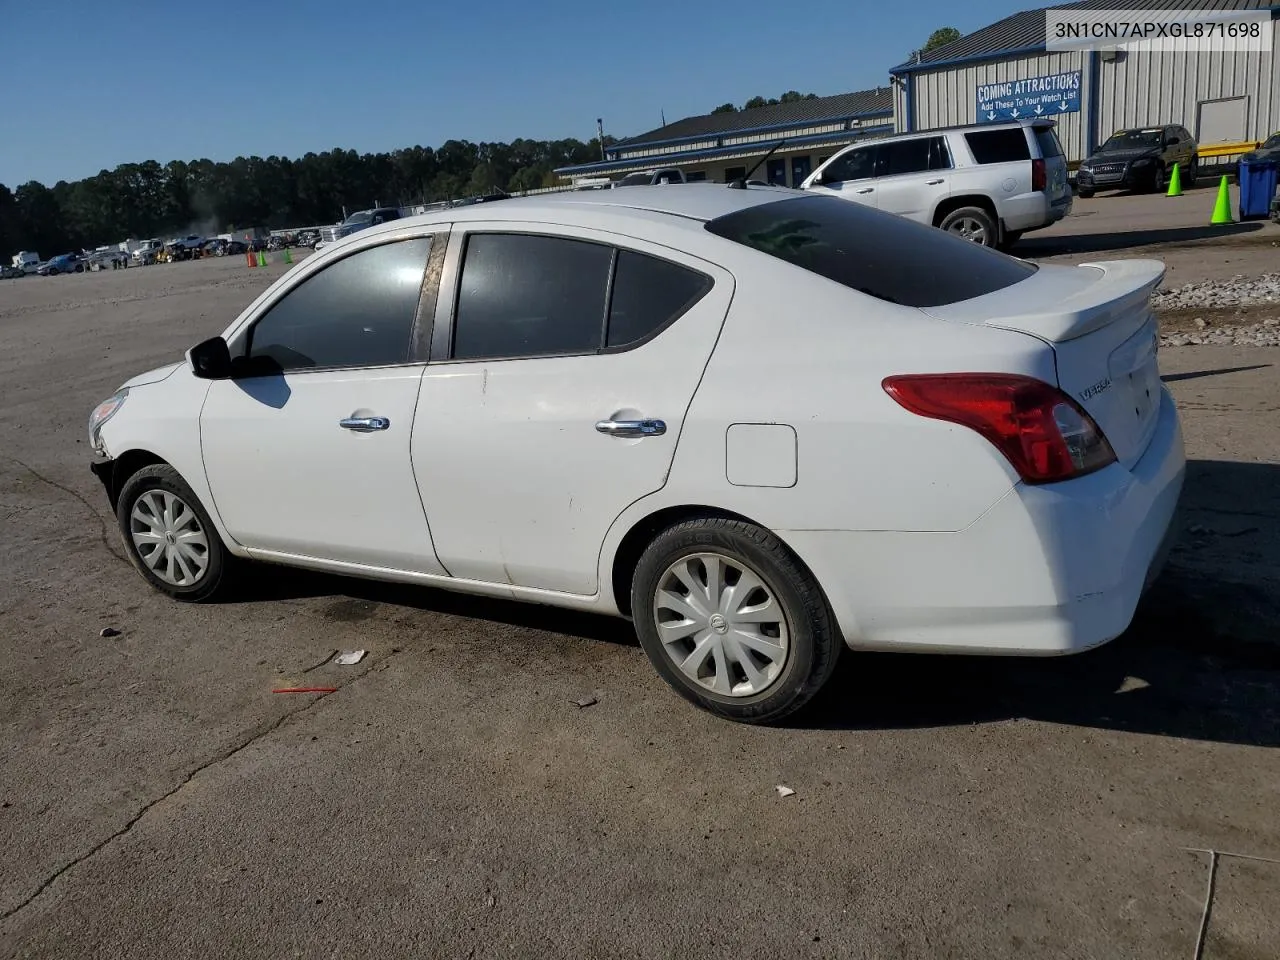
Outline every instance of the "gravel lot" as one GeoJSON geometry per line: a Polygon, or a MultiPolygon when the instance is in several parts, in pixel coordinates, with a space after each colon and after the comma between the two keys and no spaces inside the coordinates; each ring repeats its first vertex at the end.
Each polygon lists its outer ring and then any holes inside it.
{"type": "MultiPolygon", "coordinates": [[[[847,655],[829,695],[786,730],[727,725],[687,706],[659,682],[623,622],[266,568],[243,602],[196,608],[156,596],[126,564],[103,495],[88,470],[83,428],[89,409],[121,382],[219,331],[283,266],[254,271],[231,259],[0,284],[0,627],[0,849],[0,954],[27,957],[555,957],[1192,957],[1205,907],[1211,848],[1233,854],[1219,858],[1205,958],[1272,958],[1280,941],[1280,862],[1280,844],[1280,416],[1280,352],[1239,345],[1186,346],[1163,353],[1164,372],[1184,414],[1190,466],[1181,536],[1167,571],[1127,636],[1095,652],[1057,661],[847,655]],[[271,696],[271,687],[304,677],[341,688],[329,697],[271,696]],[[369,648],[358,667],[321,666],[336,649],[369,648]]],[[[1193,259],[1259,260],[1276,254],[1244,231],[1188,248],[1108,242],[1114,255],[1170,255],[1172,285],[1219,278],[1193,259]]],[[[1096,257],[1100,245],[1071,222],[1026,241],[1029,255],[1066,260],[1096,257]]],[[[1155,198],[1096,198],[1076,209],[1141,225],[1134,212],[1155,198]]]]}

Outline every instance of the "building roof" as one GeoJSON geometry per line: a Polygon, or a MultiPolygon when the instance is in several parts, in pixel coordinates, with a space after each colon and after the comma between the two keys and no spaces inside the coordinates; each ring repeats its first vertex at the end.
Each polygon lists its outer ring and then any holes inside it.
{"type": "Polygon", "coordinates": [[[611,150],[647,144],[718,135],[736,131],[893,112],[893,96],[890,87],[874,89],[754,108],[730,113],[710,114],[685,118],[612,145],[611,150]]]}
{"type": "Polygon", "coordinates": [[[917,58],[890,69],[893,74],[906,73],[960,60],[976,60],[1016,51],[1043,50],[1046,41],[1045,10],[1109,10],[1132,9],[1159,10],[1274,10],[1280,0],[1080,0],[1070,3],[1058,4],[1014,14],[962,37],[958,40],[922,54],[917,58]]]}

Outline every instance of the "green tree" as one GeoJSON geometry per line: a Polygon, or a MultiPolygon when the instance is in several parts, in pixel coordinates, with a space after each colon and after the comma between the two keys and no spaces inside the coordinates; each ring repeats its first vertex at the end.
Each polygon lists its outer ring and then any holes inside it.
{"type": "Polygon", "coordinates": [[[711,112],[711,114],[736,113],[737,111],[737,107],[733,103],[727,102],[715,108],[711,112]]]}
{"type": "Polygon", "coordinates": [[[960,39],[962,35],[958,29],[949,26],[935,30],[929,37],[920,52],[926,53],[960,39]]]}

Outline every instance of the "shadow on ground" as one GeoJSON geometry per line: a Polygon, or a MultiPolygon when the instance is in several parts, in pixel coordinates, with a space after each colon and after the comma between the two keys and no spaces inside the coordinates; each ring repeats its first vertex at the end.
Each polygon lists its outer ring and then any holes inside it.
{"type": "Polygon", "coordinates": [[[1208,226],[1200,226],[1074,235],[1044,235],[1031,234],[1021,239],[1013,251],[1018,257],[1033,258],[1070,254],[1115,251],[1157,245],[1186,244],[1209,239],[1236,238],[1261,231],[1265,225],[1262,221],[1208,226]]]}
{"type": "MultiPolygon", "coordinates": [[[[816,729],[918,728],[1026,718],[1082,726],[1215,741],[1280,747],[1280,465],[1193,461],[1188,466],[1178,541],[1166,570],[1143,601],[1130,629],[1112,644],[1074,657],[1041,659],[846,653],[827,691],[788,725],[816,729]],[[1224,513],[1223,536],[1209,544],[1205,513],[1224,513]],[[1208,564],[1198,555],[1213,553],[1208,564]]],[[[326,613],[336,619],[364,619],[383,603],[635,646],[630,624],[618,619],[427,589],[265,567],[245,601],[309,597],[334,597],[326,613]]]]}

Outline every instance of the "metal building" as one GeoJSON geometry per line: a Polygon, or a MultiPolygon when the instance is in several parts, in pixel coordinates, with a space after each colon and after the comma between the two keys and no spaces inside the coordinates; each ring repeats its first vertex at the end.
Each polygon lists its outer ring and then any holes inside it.
{"type": "Polygon", "coordinates": [[[1046,9],[1017,13],[891,69],[897,132],[1007,119],[1012,115],[1040,115],[1054,118],[1069,161],[1079,162],[1116,129],[1178,123],[1194,133],[1202,147],[1260,141],[1280,129],[1280,3],[1275,0],[1087,0],[1046,8],[1059,11],[1134,10],[1136,16],[1142,11],[1194,10],[1199,11],[1249,10],[1270,12],[1271,49],[1242,52],[1124,48],[1046,51],[1046,9]]]}
{"type": "Polygon", "coordinates": [[[864,137],[894,132],[893,96],[888,87],[794,101],[738,111],[685,118],[608,146],[606,161],[556,169],[559,178],[572,181],[617,178],[629,173],[674,167],[681,170],[687,179],[727,182],[743,175],[783,137],[787,140],[751,178],[787,186],[797,186],[816,167],[846,144],[864,137]]]}

